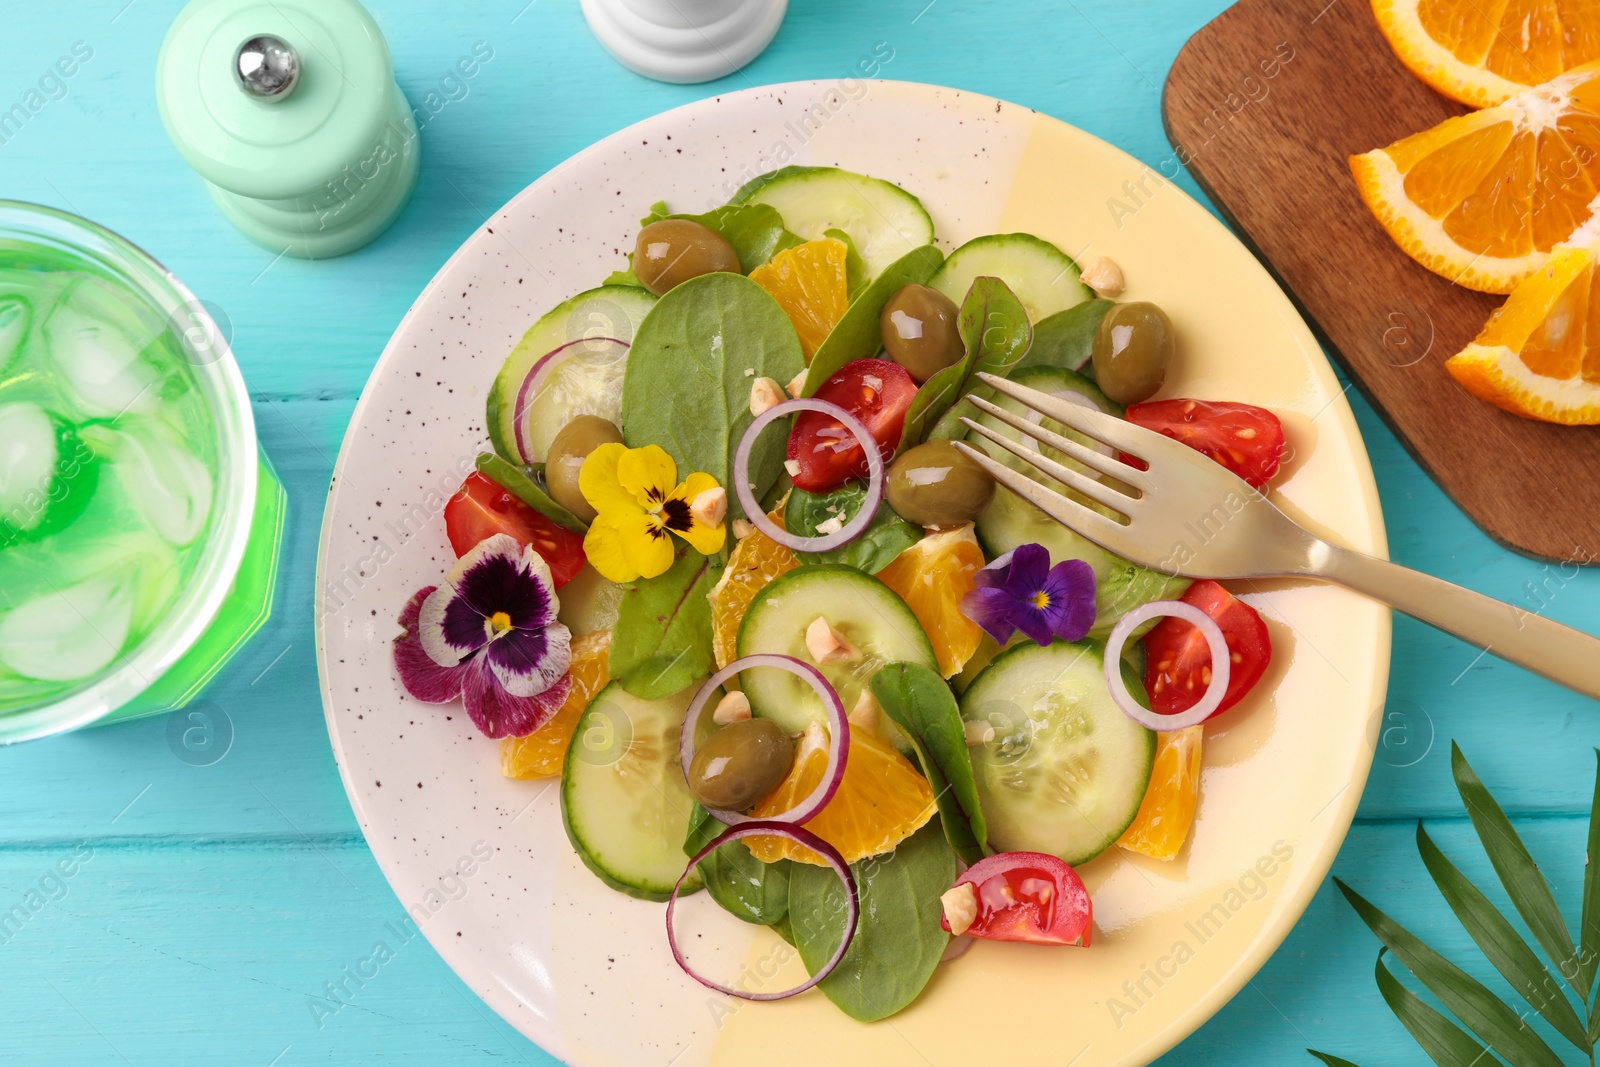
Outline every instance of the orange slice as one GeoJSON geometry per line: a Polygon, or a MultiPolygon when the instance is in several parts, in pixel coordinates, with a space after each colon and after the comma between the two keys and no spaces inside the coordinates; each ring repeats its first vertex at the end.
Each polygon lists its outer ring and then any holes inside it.
{"type": "Polygon", "coordinates": [[[581,715],[596,693],[609,682],[609,649],[612,631],[604,630],[577,636],[572,639],[570,673],[574,682],[566,699],[553,717],[528,736],[503,738],[500,742],[500,767],[503,777],[519,779],[532,779],[561,775],[567,749],[581,715]]]}
{"type": "Polygon", "coordinates": [[[1202,749],[1203,724],[1159,733],[1150,781],[1135,820],[1116,842],[1121,848],[1162,860],[1172,860],[1180,850],[1189,832],[1197,805],[1202,749]]]}
{"type": "Polygon", "coordinates": [[[974,576],[986,564],[970,523],[945,531],[929,534],[901,554],[876,575],[906,602],[931,639],[942,674],[948,679],[961,672],[978,647],[984,631],[961,612],[961,598],[974,587],[974,576]]]}
{"type": "Polygon", "coordinates": [[[1575,67],[1600,58],[1600,0],[1372,0],[1377,23],[1397,56],[1416,76],[1443,95],[1474,107],[1492,107],[1528,88],[1547,81],[1575,67]]]}
{"type": "Polygon", "coordinates": [[[1568,425],[1600,425],[1600,300],[1594,247],[1559,248],[1544,266],[1519,285],[1471,344],[1446,362],[1447,369],[1467,391],[1506,410],[1525,417],[1568,425]]]}
{"type": "MultiPolygon", "coordinates": [[[[853,729],[844,777],[828,805],[804,826],[835,847],[848,863],[889,851],[929,821],[937,810],[931,787],[902,754],[867,729],[853,729]]],[[[814,722],[800,739],[791,771],[779,787],[748,812],[758,819],[786,812],[817,787],[827,764],[828,734],[824,726],[814,722]]],[[[786,858],[822,866],[822,861],[813,851],[784,838],[756,836],[745,839],[754,857],[768,863],[786,858]]]]}
{"type": "MultiPolygon", "coordinates": [[[[738,541],[720,580],[707,596],[711,603],[713,631],[713,651],[719,670],[737,657],[737,640],[741,622],[751,601],[769,583],[800,564],[794,553],[756,529],[738,541]]],[[[768,516],[780,527],[783,523],[783,509],[782,504],[768,516]]]]}
{"type": "Polygon", "coordinates": [[[819,346],[843,316],[848,304],[847,258],[849,248],[842,242],[831,237],[807,242],[781,252],[750,272],[749,278],[767,290],[785,311],[798,333],[805,359],[808,364],[819,346]]]}
{"type": "Polygon", "coordinates": [[[1600,64],[1599,60],[1580,67],[1485,110],[1454,118],[1383,148],[1349,159],[1361,198],[1399,246],[1418,263],[1460,285],[1486,292],[1507,293],[1544,264],[1554,248],[1587,228],[1600,187],[1600,64]]]}

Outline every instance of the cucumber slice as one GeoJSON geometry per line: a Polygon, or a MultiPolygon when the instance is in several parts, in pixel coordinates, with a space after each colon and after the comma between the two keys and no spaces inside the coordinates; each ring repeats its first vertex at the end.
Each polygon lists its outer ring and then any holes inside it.
{"type": "Polygon", "coordinates": [[[830,228],[845,232],[861,257],[869,279],[913,249],[933,242],[934,230],[930,216],[916,197],[890,182],[831,167],[785,167],[750,181],[735,194],[730,203],[766,203],[778,210],[787,228],[807,240],[822,239],[830,228]]]}
{"type": "Polygon", "coordinates": [[[1093,292],[1079,280],[1080,272],[1076,263],[1052,244],[1028,234],[995,234],[977,238],[956,249],[929,283],[960,306],[974,279],[980,276],[996,277],[1005,282],[1025,308],[1031,322],[1036,324],[1047,317],[1094,298],[1093,292]]]}
{"type": "MultiPolygon", "coordinates": [[[[862,653],[857,661],[819,666],[849,712],[877,670],[890,662],[910,661],[938,671],[937,660],[929,639],[910,608],[886,585],[871,575],[842,564],[797,567],[768,585],[753,599],[742,621],[737,645],[739,657],[760,653],[779,653],[812,662],[805,640],[806,628],[821,615],[862,653]]],[[[742,685],[756,715],[773,719],[788,733],[800,733],[811,721],[825,721],[825,712],[815,693],[798,677],[775,669],[752,669],[742,674],[742,685]]],[[[885,718],[883,735],[905,754],[914,753],[909,741],[885,718]]]]}
{"type": "MultiPolygon", "coordinates": [[[[1149,782],[1155,751],[1155,734],[1129,719],[1114,703],[1103,677],[1103,646],[1060,642],[1044,647],[1026,641],[1000,654],[967,690],[960,702],[963,721],[988,723],[996,731],[993,740],[969,749],[991,847],[998,851],[1024,850],[1051,853],[1073,866],[1087,862],[1111,846],[1135,818],[1149,782]]],[[[1130,678],[1130,691],[1142,695],[1142,687],[1130,678]]]]}
{"type": "Polygon", "coordinates": [[[609,338],[628,346],[656,298],[646,290],[630,286],[606,285],[576,295],[545,314],[527,331],[505,361],[490,390],[486,404],[486,421],[494,451],[513,462],[529,466],[543,462],[554,437],[575,415],[591,414],[619,423],[626,350],[600,340],[609,338]],[[563,360],[551,371],[532,396],[522,398],[522,427],[517,426],[519,400],[525,381],[544,358],[569,345],[563,360]]]}
{"type": "MultiPolygon", "coordinates": [[[[583,863],[609,886],[631,896],[654,901],[667,901],[686,864],[682,849],[695,803],[684,780],[679,759],[680,726],[697,686],[659,700],[645,700],[628,694],[618,682],[611,682],[594,697],[579,720],[567,752],[562,779],[561,806],[566,833],[583,863]]],[[[701,886],[697,872],[685,884],[686,891],[701,886]]]]}

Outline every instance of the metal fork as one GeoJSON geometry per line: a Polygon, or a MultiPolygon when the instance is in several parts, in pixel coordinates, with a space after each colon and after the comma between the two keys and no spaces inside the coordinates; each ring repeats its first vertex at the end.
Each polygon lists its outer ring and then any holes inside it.
{"type": "Polygon", "coordinates": [[[1025,436],[1022,443],[969,418],[962,420],[969,429],[1075,492],[1114,511],[1127,521],[1111,518],[1024,475],[962,441],[955,445],[996,479],[1058,521],[1111,552],[1146,567],[1192,578],[1235,579],[1266,577],[1310,578],[1344,585],[1590,697],[1600,698],[1600,639],[1437,578],[1320,539],[1300,526],[1241,478],[1186,445],[1123,420],[989,374],[978,375],[985,385],[1084,436],[1146,463],[1143,471],[972,394],[967,399],[979,410],[1025,436]],[[1052,459],[1026,441],[1045,446],[1104,476],[1097,478],[1052,459]]]}

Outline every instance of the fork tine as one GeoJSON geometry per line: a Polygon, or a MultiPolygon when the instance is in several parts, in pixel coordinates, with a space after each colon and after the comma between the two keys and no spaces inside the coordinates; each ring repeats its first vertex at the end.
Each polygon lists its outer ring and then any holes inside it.
{"type": "Polygon", "coordinates": [[[1147,458],[1149,436],[1161,436],[1123,420],[988,373],[982,371],[978,376],[983,383],[1037,411],[1071,428],[1114,447],[1125,453],[1142,459],[1147,458]]]}
{"type": "Polygon", "coordinates": [[[1135,499],[1112,489],[1104,483],[1065,466],[973,420],[964,418],[962,422],[972,430],[1068,487],[1124,514],[1128,514],[1130,506],[1136,503],[1135,499]]]}
{"type": "Polygon", "coordinates": [[[1070,456],[1079,462],[1112,478],[1146,492],[1151,490],[1152,484],[1145,472],[1047,429],[975,395],[969,395],[966,399],[976,408],[1014,428],[1029,437],[1070,456]]]}
{"type": "Polygon", "coordinates": [[[957,449],[977,463],[1001,484],[1033,504],[1046,514],[1117,555],[1129,556],[1136,550],[1127,528],[1101,514],[1034,481],[993,459],[986,453],[964,442],[952,442],[957,449]]]}

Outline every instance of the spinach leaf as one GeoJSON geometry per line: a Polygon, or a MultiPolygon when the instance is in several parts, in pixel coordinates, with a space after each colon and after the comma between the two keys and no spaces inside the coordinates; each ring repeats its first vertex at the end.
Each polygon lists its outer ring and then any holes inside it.
{"type": "MultiPolygon", "coordinates": [[[[921,539],[924,531],[899,516],[884,501],[867,530],[848,544],[826,552],[799,554],[803,563],[842,563],[872,575],[883,569],[901,553],[921,539]]],[[[853,482],[826,494],[812,494],[798,488],[792,489],[785,508],[784,523],[788,533],[806,537],[816,536],[819,525],[836,517],[848,522],[857,515],[865,501],[866,487],[863,483],[853,482]]]]}
{"type": "Polygon", "coordinates": [[[899,662],[882,667],[870,680],[871,691],[886,714],[912,740],[925,774],[935,794],[945,835],[953,849],[969,866],[984,858],[987,846],[986,824],[980,805],[963,722],[954,696],[938,673],[917,663],[899,662]]]}
{"type": "Polygon", "coordinates": [[[906,284],[925,283],[943,263],[944,255],[936,246],[926,245],[912,250],[888,266],[853,299],[840,321],[830,332],[813,357],[802,395],[811,396],[824,381],[851,360],[872,357],[882,346],[879,322],[883,308],[893,294],[906,284]]]}
{"type": "Polygon", "coordinates": [[[665,202],[659,202],[652,206],[651,213],[640,221],[643,226],[666,218],[685,219],[704,225],[720,234],[732,245],[740,261],[742,271],[746,273],[767,262],[778,252],[802,243],[803,239],[786,228],[781,216],[775,208],[765,204],[747,204],[727,205],[699,215],[668,213],[665,202]]]}
{"type": "MultiPolygon", "coordinates": [[[[699,864],[699,873],[709,894],[722,908],[743,921],[757,925],[774,925],[787,917],[790,860],[767,864],[755,858],[743,840],[725,844],[699,864]]],[[[691,857],[728,827],[712,816],[698,803],[691,818],[691,828],[684,852],[691,857]]]]}
{"type": "Polygon", "coordinates": [[[824,236],[833,238],[844,244],[847,250],[846,259],[847,299],[852,300],[857,296],[870,280],[865,262],[857,250],[853,240],[848,233],[840,229],[831,228],[824,231],[824,236]]]}
{"type": "Polygon", "coordinates": [[[614,271],[605,278],[601,285],[621,285],[642,288],[643,284],[631,267],[632,253],[628,256],[630,265],[626,270],[614,271]]]}
{"type": "MultiPolygon", "coordinates": [[[[624,437],[631,448],[656,443],[673,456],[680,480],[695,472],[707,472],[728,490],[729,518],[743,515],[730,483],[731,456],[752,418],[749,405],[752,381],[762,376],[786,383],[805,367],[794,325],[775,300],[757,284],[732,273],[711,273],[681,283],[659,299],[637,329],[624,376],[621,412],[624,437]]],[[[776,427],[761,436],[752,453],[748,476],[758,500],[782,471],[786,440],[776,427]]]]}
{"type": "MultiPolygon", "coordinates": [[[[977,385],[975,374],[983,372],[1004,376],[1025,356],[1034,336],[1024,308],[1003,281],[994,277],[976,277],[960,308],[959,330],[967,351],[963,359],[928,378],[914,397],[906,417],[900,448],[901,452],[923,441],[925,433],[977,385]]],[[[960,404],[961,414],[970,414],[971,404],[960,404]]]]}
{"type": "Polygon", "coordinates": [[[704,557],[685,543],[677,544],[674,564],[660,576],[625,585],[610,648],[610,671],[627,692],[642,699],[658,699],[678,692],[711,672],[713,660],[711,611],[707,595],[720,577],[725,561],[722,556],[704,557]]]}
{"type": "Polygon", "coordinates": [[[527,468],[512,463],[494,453],[481,453],[476,460],[476,468],[483,475],[558,525],[575,532],[587,532],[588,525],[552,499],[541,485],[542,466],[527,468]]]}
{"type": "Polygon", "coordinates": [[[1017,365],[1017,369],[1030,366],[1053,366],[1091,375],[1090,364],[1093,342],[1101,320],[1115,303],[1099,297],[1046,317],[1035,326],[1032,346],[1017,365]]]}
{"type": "MultiPolygon", "coordinates": [[[[942,908],[939,897],[956,881],[957,859],[937,827],[928,824],[885,856],[870,857],[851,866],[860,894],[860,918],[857,932],[839,965],[817,985],[843,1012],[860,1021],[874,1021],[896,1014],[918,996],[935,969],[950,937],[940,926],[942,908]]],[[[788,928],[808,970],[814,973],[835,951],[844,933],[846,890],[830,868],[796,863],[790,871],[788,928]]]]}

